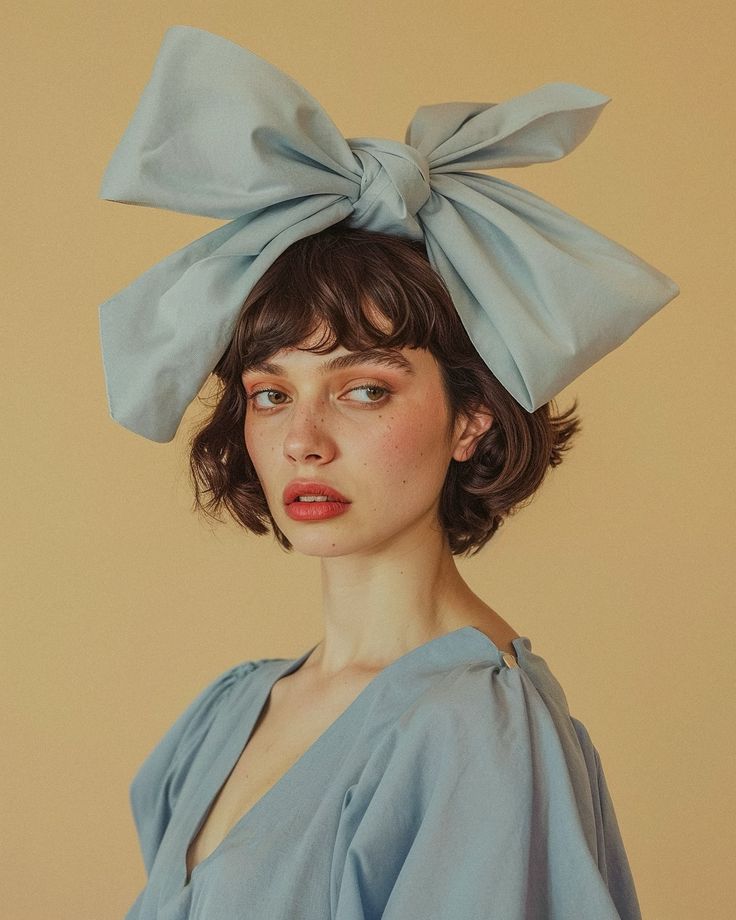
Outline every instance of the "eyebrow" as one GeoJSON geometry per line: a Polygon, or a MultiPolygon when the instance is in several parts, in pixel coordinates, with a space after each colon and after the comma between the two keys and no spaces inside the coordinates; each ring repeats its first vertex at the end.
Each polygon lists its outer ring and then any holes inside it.
{"type": "MultiPolygon", "coordinates": [[[[324,374],[333,371],[371,363],[378,364],[401,370],[411,375],[416,374],[413,366],[401,353],[384,349],[375,348],[357,352],[351,352],[322,362],[319,366],[319,373],[324,374]]],[[[276,375],[285,375],[286,371],[284,367],[278,364],[264,360],[250,364],[243,369],[243,374],[253,372],[259,372],[276,375]]]]}

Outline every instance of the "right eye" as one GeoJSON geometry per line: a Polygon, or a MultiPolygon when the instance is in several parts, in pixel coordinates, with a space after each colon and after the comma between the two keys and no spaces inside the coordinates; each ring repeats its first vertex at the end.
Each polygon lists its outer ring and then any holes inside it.
{"type": "Polygon", "coordinates": [[[282,396],[286,396],[282,392],[271,388],[268,388],[255,391],[247,397],[249,402],[252,402],[255,407],[259,410],[267,410],[268,408],[272,408],[282,404],[283,403],[272,403],[270,405],[264,405],[255,401],[257,397],[263,394],[277,394],[282,396]]]}

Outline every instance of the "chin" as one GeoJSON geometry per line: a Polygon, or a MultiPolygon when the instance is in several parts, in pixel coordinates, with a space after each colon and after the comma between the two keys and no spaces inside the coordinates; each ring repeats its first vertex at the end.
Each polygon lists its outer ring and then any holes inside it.
{"type": "Polygon", "coordinates": [[[336,519],[319,522],[296,522],[287,517],[282,521],[276,521],[279,528],[292,545],[293,552],[312,557],[337,557],[365,551],[383,542],[387,537],[383,534],[375,534],[372,539],[364,527],[356,527],[353,522],[348,528],[343,522],[336,519]]]}
{"type": "Polygon", "coordinates": [[[352,555],[362,555],[385,552],[404,531],[400,528],[388,531],[367,532],[367,528],[352,527],[343,531],[322,529],[319,525],[310,525],[300,530],[292,527],[283,531],[291,543],[294,551],[306,556],[322,558],[334,558],[352,555]]]}
{"type": "Polygon", "coordinates": [[[283,535],[288,539],[292,546],[293,551],[312,556],[331,555],[341,555],[343,551],[339,548],[349,539],[349,534],[343,534],[341,538],[335,527],[330,525],[330,521],[318,522],[297,522],[284,515],[282,520],[272,515],[274,521],[283,535]]]}

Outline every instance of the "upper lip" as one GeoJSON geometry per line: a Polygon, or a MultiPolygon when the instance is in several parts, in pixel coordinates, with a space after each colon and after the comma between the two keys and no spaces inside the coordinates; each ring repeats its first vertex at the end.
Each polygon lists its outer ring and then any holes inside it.
{"type": "Polygon", "coordinates": [[[286,505],[296,500],[298,496],[305,495],[325,495],[335,500],[343,502],[349,502],[346,498],[334,488],[324,483],[311,480],[292,480],[285,488],[283,494],[283,500],[286,505]]]}

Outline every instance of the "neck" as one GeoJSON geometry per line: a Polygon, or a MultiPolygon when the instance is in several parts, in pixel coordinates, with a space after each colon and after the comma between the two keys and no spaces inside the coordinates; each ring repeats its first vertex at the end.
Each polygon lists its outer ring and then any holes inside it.
{"type": "Polygon", "coordinates": [[[439,528],[426,528],[419,532],[407,533],[385,545],[357,554],[321,558],[324,637],[305,665],[315,680],[327,681],[334,677],[359,679],[376,673],[406,652],[434,638],[466,625],[493,628],[493,623],[506,625],[491,608],[475,595],[459,573],[445,536],[439,528]]]}

